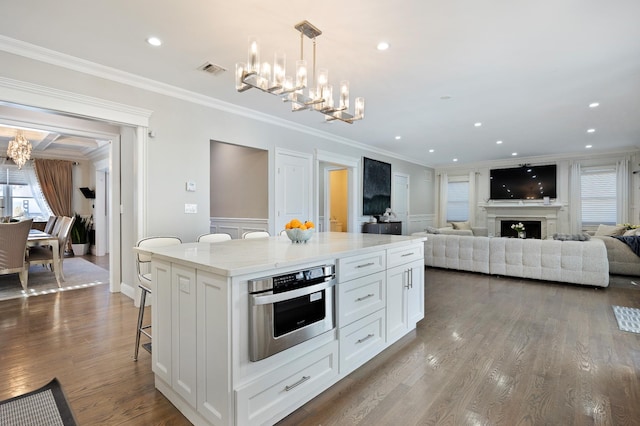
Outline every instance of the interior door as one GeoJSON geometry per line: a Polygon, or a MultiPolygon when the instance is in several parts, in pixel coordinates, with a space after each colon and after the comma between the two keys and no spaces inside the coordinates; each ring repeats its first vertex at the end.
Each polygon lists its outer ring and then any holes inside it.
{"type": "Polygon", "coordinates": [[[276,156],[275,221],[275,233],[277,234],[284,229],[285,224],[294,218],[304,221],[309,220],[314,220],[312,205],[312,168],[313,164],[311,155],[281,150],[277,150],[276,156]]]}
{"type": "Polygon", "coordinates": [[[408,230],[408,216],[409,212],[408,210],[409,188],[409,175],[397,173],[393,175],[392,200],[392,211],[397,215],[397,220],[402,222],[402,228],[403,234],[407,234],[408,230]]]}

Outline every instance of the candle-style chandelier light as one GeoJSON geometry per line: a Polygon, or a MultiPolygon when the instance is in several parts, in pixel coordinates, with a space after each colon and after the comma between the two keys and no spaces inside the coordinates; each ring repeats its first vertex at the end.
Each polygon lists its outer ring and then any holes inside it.
{"type": "Polygon", "coordinates": [[[364,97],[355,98],[354,113],[349,113],[349,82],[345,80],[340,82],[338,104],[334,104],[333,87],[329,82],[328,70],[321,68],[316,71],[316,37],[322,34],[320,30],[307,21],[303,21],[293,27],[300,32],[300,59],[296,61],[295,76],[286,74],[286,55],[280,51],[274,54],[273,68],[268,62],[260,63],[259,45],[256,37],[250,37],[247,63],[236,63],[236,91],[241,92],[255,88],[267,93],[281,97],[283,101],[292,103],[292,111],[310,110],[319,112],[325,115],[325,120],[329,122],[335,120],[350,123],[364,118],[364,97]],[[312,40],[313,44],[312,82],[315,82],[315,87],[308,87],[307,66],[303,53],[304,41],[304,35],[312,40]]]}
{"type": "Polygon", "coordinates": [[[18,166],[18,170],[31,158],[32,146],[30,142],[23,136],[22,131],[18,131],[15,136],[14,140],[10,141],[8,145],[7,153],[8,157],[12,159],[18,166]]]}

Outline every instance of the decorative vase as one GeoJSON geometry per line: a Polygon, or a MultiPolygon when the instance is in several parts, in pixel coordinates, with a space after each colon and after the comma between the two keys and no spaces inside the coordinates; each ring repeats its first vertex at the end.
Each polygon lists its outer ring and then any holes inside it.
{"type": "Polygon", "coordinates": [[[518,238],[525,239],[526,239],[526,232],[524,231],[518,231],[518,238]]]}

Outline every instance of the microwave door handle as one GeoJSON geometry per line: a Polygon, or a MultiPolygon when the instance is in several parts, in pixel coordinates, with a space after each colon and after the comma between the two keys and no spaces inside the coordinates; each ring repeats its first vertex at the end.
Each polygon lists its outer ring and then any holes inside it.
{"type": "Polygon", "coordinates": [[[260,294],[250,295],[252,300],[253,305],[260,305],[271,304],[311,294],[333,287],[335,285],[335,281],[333,278],[331,281],[325,282],[302,288],[275,294],[260,294]]]}

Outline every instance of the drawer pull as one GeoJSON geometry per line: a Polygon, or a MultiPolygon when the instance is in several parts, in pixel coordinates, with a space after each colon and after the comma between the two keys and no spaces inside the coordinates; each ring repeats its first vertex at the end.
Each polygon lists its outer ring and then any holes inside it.
{"type": "Polygon", "coordinates": [[[356,341],[358,342],[355,343],[362,343],[371,338],[374,337],[374,334],[368,334],[367,336],[356,341]]]}
{"type": "Polygon", "coordinates": [[[357,302],[362,301],[374,296],[374,294],[367,294],[366,296],[360,297],[356,299],[357,302]]]}
{"type": "Polygon", "coordinates": [[[406,253],[402,255],[401,256],[401,257],[405,257],[414,255],[414,252],[409,252],[411,253],[406,253]]]}
{"type": "Polygon", "coordinates": [[[305,382],[311,378],[311,376],[303,376],[300,380],[295,383],[294,384],[285,386],[285,391],[287,391],[287,392],[291,390],[305,382]]]}
{"type": "Polygon", "coordinates": [[[375,264],[374,262],[370,262],[365,264],[359,265],[357,265],[356,268],[361,268],[371,266],[375,264]]]}

